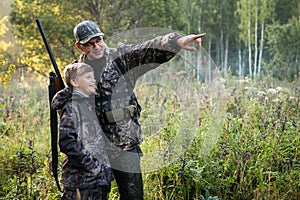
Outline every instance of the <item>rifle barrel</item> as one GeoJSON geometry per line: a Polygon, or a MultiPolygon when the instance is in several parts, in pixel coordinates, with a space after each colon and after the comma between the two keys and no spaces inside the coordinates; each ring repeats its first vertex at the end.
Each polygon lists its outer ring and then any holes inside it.
{"type": "Polygon", "coordinates": [[[62,82],[63,84],[62,77],[59,70],[53,54],[49,44],[46,37],[45,33],[40,20],[38,19],[36,19],[37,24],[43,39],[45,45],[53,66],[55,71],[56,75],[62,82]]]}

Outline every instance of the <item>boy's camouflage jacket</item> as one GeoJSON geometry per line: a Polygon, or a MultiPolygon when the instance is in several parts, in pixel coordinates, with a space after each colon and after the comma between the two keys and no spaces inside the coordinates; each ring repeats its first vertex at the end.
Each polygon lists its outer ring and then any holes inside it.
{"type": "Polygon", "coordinates": [[[111,170],[105,146],[106,141],[103,141],[107,138],[103,133],[96,117],[94,105],[94,98],[88,98],[76,93],[72,94],[68,87],[55,95],[52,101],[52,109],[58,110],[60,114],[59,135],[59,143],[60,151],[66,155],[62,169],[62,181],[64,188],[70,190],[90,188],[101,185],[108,185],[113,179],[112,170],[111,170]]]}

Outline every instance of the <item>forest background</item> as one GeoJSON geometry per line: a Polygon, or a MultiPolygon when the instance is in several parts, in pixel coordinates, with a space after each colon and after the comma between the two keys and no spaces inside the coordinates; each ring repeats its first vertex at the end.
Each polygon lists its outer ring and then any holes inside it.
{"type": "MultiPolygon", "coordinates": [[[[161,28],[177,31],[182,34],[200,33],[205,32],[202,44],[215,69],[219,72],[220,79],[202,79],[203,71],[196,60],[189,80],[193,79],[193,87],[188,88],[189,93],[197,92],[198,111],[196,117],[199,121],[193,141],[179,158],[155,171],[144,173],[146,199],[300,199],[299,109],[300,9],[300,0],[229,0],[225,1],[211,0],[148,0],[140,1],[80,0],[76,1],[68,0],[1,0],[0,5],[0,52],[1,78],[0,165],[0,199],[56,199],[59,195],[51,174],[50,161],[50,138],[47,85],[49,72],[53,70],[35,22],[37,18],[41,20],[57,62],[61,70],[81,53],[74,46],[73,27],[82,20],[90,19],[97,22],[108,41],[121,32],[143,28],[161,28]],[[210,125],[214,119],[211,114],[214,106],[209,95],[214,85],[227,96],[222,105],[222,120],[214,123],[219,124],[217,141],[211,145],[209,153],[201,154],[210,125]]],[[[144,144],[143,149],[154,149],[158,143],[162,146],[171,143],[179,128],[178,121],[182,121],[181,115],[174,115],[174,99],[159,93],[160,99],[146,105],[141,121],[143,126],[150,122],[148,118],[155,113],[155,105],[161,104],[166,110],[166,122],[156,138],[152,138],[144,144]],[[166,99],[170,99],[167,104],[163,103],[166,99]]],[[[117,188],[113,185],[111,199],[118,199],[117,188]]],[[[154,92],[158,93],[161,89],[148,87],[148,94],[154,92]]],[[[178,62],[176,67],[182,72],[187,68],[178,62]]],[[[185,77],[181,80],[184,88],[186,82],[185,77]]]]}

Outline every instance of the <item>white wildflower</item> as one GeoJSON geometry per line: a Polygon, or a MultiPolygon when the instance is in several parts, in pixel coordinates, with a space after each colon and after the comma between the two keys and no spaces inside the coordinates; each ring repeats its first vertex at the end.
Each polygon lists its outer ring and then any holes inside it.
{"type": "Polygon", "coordinates": [[[274,103],[279,102],[280,102],[280,99],[278,98],[274,99],[273,102],[276,102],[274,103]]]}
{"type": "Polygon", "coordinates": [[[290,96],[289,99],[290,100],[295,100],[295,97],[294,96],[290,96]]]}
{"type": "Polygon", "coordinates": [[[276,89],[278,92],[282,92],[283,90],[283,88],[281,87],[276,87],[276,89]]]}
{"type": "Polygon", "coordinates": [[[270,100],[269,99],[266,95],[265,100],[266,101],[270,100]]]}
{"type": "Polygon", "coordinates": [[[257,90],[257,88],[255,87],[245,87],[245,90],[252,91],[252,92],[256,92],[257,90]]]}
{"type": "Polygon", "coordinates": [[[268,89],[267,94],[273,95],[277,94],[277,90],[273,88],[269,88],[271,89],[268,89]]]}
{"type": "Polygon", "coordinates": [[[250,82],[248,81],[250,80],[246,77],[245,79],[240,79],[236,81],[236,83],[240,83],[241,84],[250,82]]]}
{"type": "Polygon", "coordinates": [[[258,91],[257,95],[258,97],[262,97],[266,96],[266,92],[262,91],[258,91]]]}

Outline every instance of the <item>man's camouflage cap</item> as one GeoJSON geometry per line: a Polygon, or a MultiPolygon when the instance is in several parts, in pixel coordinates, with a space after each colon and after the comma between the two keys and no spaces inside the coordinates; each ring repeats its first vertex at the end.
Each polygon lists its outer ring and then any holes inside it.
{"type": "Polygon", "coordinates": [[[95,22],[88,20],[86,21],[84,21],[75,26],[74,30],[73,30],[76,41],[80,43],[80,44],[84,44],[86,43],[93,38],[100,36],[102,36],[103,38],[104,34],[101,31],[97,24],[95,22]]]}

